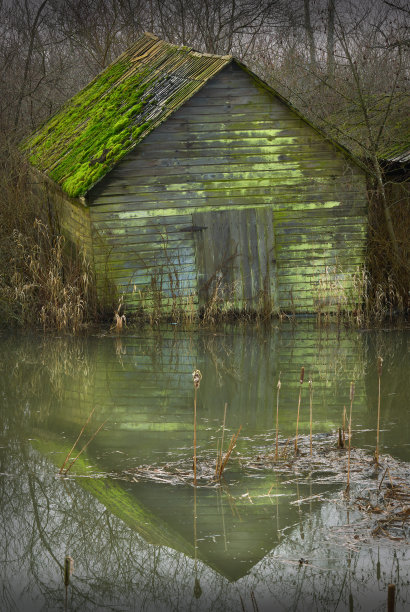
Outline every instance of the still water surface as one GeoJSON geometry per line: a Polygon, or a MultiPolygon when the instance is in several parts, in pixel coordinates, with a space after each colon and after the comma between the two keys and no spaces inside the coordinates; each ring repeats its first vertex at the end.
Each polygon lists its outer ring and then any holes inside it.
{"type": "MultiPolygon", "coordinates": [[[[277,380],[281,371],[280,432],[282,440],[294,435],[301,365],[313,380],[314,439],[334,433],[341,424],[343,407],[349,405],[349,381],[355,381],[353,428],[354,445],[374,450],[377,407],[377,355],[383,355],[381,439],[382,452],[410,462],[409,408],[410,386],[409,332],[317,329],[313,323],[303,322],[295,326],[257,328],[252,326],[188,332],[176,329],[146,330],[119,338],[106,335],[78,338],[0,335],[0,393],[1,435],[0,442],[1,610],[64,610],[117,610],[385,610],[388,582],[397,584],[397,610],[410,609],[410,552],[405,543],[359,536],[352,540],[352,528],[363,517],[344,503],[341,483],[312,483],[307,474],[279,476],[267,470],[243,471],[240,457],[265,453],[273,448],[277,380]],[[192,370],[199,367],[203,377],[198,395],[198,466],[216,454],[216,437],[220,436],[225,401],[227,405],[227,438],[242,425],[241,434],[221,487],[198,487],[151,482],[132,482],[86,475],[116,473],[143,465],[159,465],[192,458],[193,387],[192,370]],[[85,439],[107,418],[107,423],[76,464],[70,478],[57,477],[58,469],[93,407],[95,411],[85,439]],[[65,554],[73,556],[75,568],[66,603],[62,574],[65,554]]],[[[309,395],[304,384],[299,429],[301,435],[309,432],[309,395]]]]}

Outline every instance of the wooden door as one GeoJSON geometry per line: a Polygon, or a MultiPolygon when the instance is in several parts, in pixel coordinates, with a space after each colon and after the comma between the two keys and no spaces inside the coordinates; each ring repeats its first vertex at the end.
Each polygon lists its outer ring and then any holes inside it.
{"type": "Polygon", "coordinates": [[[273,224],[273,212],[271,207],[236,209],[196,213],[192,215],[195,244],[197,273],[200,304],[203,306],[218,293],[218,297],[230,302],[234,308],[253,310],[277,306],[276,275],[276,263],[273,224]]]}

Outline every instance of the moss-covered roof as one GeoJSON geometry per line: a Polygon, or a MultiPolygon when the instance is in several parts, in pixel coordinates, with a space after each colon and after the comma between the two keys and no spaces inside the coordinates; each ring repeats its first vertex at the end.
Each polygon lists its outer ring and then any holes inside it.
{"type": "Polygon", "coordinates": [[[215,56],[198,53],[187,47],[178,47],[161,40],[147,32],[129,49],[70,100],[50,119],[23,143],[22,147],[28,154],[31,163],[59,184],[68,195],[75,197],[84,195],[126,155],[141,140],[196,92],[213,76],[232,60],[231,56],[215,56]]]}
{"type": "Polygon", "coordinates": [[[206,82],[232,61],[243,68],[261,85],[276,96],[301,118],[348,155],[359,165],[362,165],[339,140],[312,123],[277,92],[231,56],[220,56],[199,53],[187,47],[181,47],[168,43],[149,33],[145,33],[136,43],[71,99],[50,119],[33,134],[23,142],[22,149],[28,154],[30,162],[39,170],[58,183],[69,196],[76,197],[83,196],[147,135],[202,88],[206,82]]]}
{"type": "MultiPolygon", "coordinates": [[[[410,116],[409,112],[410,98],[408,92],[397,92],[392,100],[388,94],[369,95],[366,103],[369,121],[375,137],[383,125],[377,153],[380,161],[404,163],[410,161],[410,116]]],[[[369,141],[369,133],[360,104],[346,106],[341,110],[327,117],[325,129],[332,134],[333,130],[331,126],[335,126],[338,139],[346,144],[351,152],[360,157],[364,157],[366,148],[370,149],[369,141]]]]}

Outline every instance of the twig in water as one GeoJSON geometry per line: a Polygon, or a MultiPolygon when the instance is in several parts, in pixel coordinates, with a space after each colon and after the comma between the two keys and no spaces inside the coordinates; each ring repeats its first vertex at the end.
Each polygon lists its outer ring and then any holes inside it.
{"type": "Polygon", "coordinates": [[[219,442],[219,437],[217,440],[217,446],[216,459],[215,478],[217,478],[220,463],[220,459],[219,442]]]}
{"type": "Polygon", "coordinates": [[[233,434],[229,445],[228,450],[225,456],[221,462],[218,477],[220,479],[228,461],[231,454],[236,445],[237,440],[242,427],[242,425],[241,424],[236,434],[233,434]]]}
{"type": "Polygon", "coordinates": [[[279,409],[279,397],[281,386],[281,381],[280,379],[281,373],[279,373],[279,377],[277,385],[277,392],[276,413],[276,438],[275,457],[275,461],[279,460],[278,459],[278,429],[279,409]]]}
{"type": "Polygon", "coordinates": [[[251,592],[251,598],[253,609],[254,612],[259,612],[259,608],[258,607],[255,596],[253,589],[251,592]]]}
{"type": "Polygon", "coordinates": [[[304,379],[304,367],[301,368],[300,381],[299,396],[298,403],[297,418],[296,425],[295,446],[295,456],[298,452],[298,431],[299,419],[300,411],[301,399],[301,395],[302,387],[304,379]]]}
{"type": "Polygon", "coordinates": [[[344,406],[342,421],[343,431],[343,448],[345,448],[345,433],[346,415],[346,406],[344,406]]]}
{"type": "Polygon", "coordinates": [[[224,440],[224,436],[226,420],[227,403],[225,403],[224,408],[224,415],[222,433],[221,442],[218,460],[217,465],[217,475],[220,470],[220,469],[222,462],[222,456],[224,440]]]}
{"type": "Polygon", "coordinates": [[[79,434],[74,444],[69,452],[66,457],[61,467],[60,466],[59,474],[61,474],[65,466],[78,442],[81,437],[82,433],[83,433],[85,428],[89,422],[95,410],[95,406],[90,413],[79,434]]]}
{"type": "Polygon", "coordinates": [[[74,562],[72,557],[68,555],[65,557],[64,568],[64,574],[65,596],[65,610],[67,610],[68,600],[68,587],[70,584],[70,580],[72,572],[73,574],[74,568],[74,562]]]}
{"type": "Polygon", "coordinates": [[[375,461],[376,465],[380,464],[379,463],[379,443],[380,421],[380,414],[381,392],[381,379],[382,371],[383,359],[380,355],[377,360],[378,376],[378,402],[377,425],[377,436],[376,440],[375,461]]]}
{"type": "Polygon", "coordinates": [[[351,447],[351,435],[352,413],[352,408],[354,396],[354,391],[355,387],[354,382],[350,382],[350,411],[349,416],[348,435],[349,439],[348,456],[348,464],[347,481],[346,492],[349,493],[350,483],[350,469],[351,447]]]}
{"type": "Polygon", "coordinates": [[[378,489],[379,487],[379,491],[380,490],[385,477],[387,472],[389,468],[388,467],[386,468],[381,480],[378,489]]]}
{"type": "Polygon", "coordinates": [[[313,412],[313,382],[311,376],[309,378],[309,385],[310,405],[310,455],[312,458],[312,432],[313,412]]]}
{"type": "Polygon", "coordinates": [[[82,448],[75,458],[74,459],[65,470],[64,474],[65,476],[80,456],[86,449],[91,442],[96,436],[105,424],[107,423],[108,419],[106,419],[98,428],[88,441],[82,448]]]}
{"type": "Polygon", "coordinates": [[[283,449],[281,457],[284,458],[286,457],[286,452],[288,445],[290,441],[290,438],[288,438],[283,449]]]}

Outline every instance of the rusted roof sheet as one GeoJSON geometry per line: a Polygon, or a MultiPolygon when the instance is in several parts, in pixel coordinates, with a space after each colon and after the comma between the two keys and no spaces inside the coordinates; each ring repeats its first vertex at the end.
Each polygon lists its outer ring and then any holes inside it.
{"type": "Polygon", "coordinates": [[[49,120],[23,143],[23,150],[28,152],[31,163],[55,181],[71,196],[83,196],[148,134],[201,88],[212,77],[233,60],[231,56],[217,56],[198,53],[187,47],[179,47],[166,42],[147,32],[130,48],[67,103],[49,120]]]}

